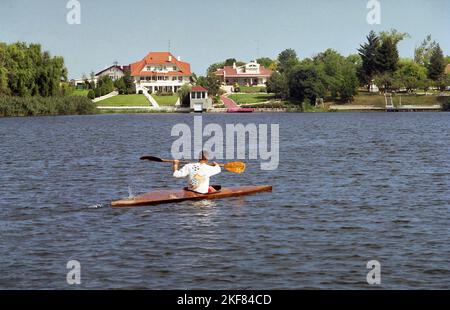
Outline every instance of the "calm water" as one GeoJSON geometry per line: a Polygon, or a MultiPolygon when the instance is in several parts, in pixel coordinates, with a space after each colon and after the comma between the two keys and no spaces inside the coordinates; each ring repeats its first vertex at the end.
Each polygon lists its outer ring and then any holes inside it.
{"type": "Polygon", "coordinates": [[[81,262],[82,284],[75,288],[233,289],[368,288],[366,262],[373,259],[379,260],[382,267],[382,288],[450,288],[450,235],[449,222],[450,200],[450,113],[330,113],[315,114],[205,115],[203,122],[232,123],[280,123],[281,163],[277,171],[260,171],[258,161],[248,161],[248,171],[242,175],[223,173],[214,180],[223,185],[274,184],[274,193],[206,202],[190,202],[118,210],[107,207],[110,200],[159,188],[184,186],[184,180],[172,180],[169,166],[137,160],[143,154],[169,155],[172,142],[170,131],[173,125],[181,122],[192,123],[192,115],[115,115],[0,119],[0,289],[25,288],[74,288],[66,284],[66,263],[73,258],[81,262]]]}

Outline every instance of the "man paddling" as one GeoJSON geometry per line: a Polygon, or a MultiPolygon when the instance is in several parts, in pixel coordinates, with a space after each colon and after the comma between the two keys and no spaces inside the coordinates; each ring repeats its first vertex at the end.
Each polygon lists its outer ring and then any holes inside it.
{"type": "Polygon", "coordinates": [[[200,154],[198,163],[187,164],[182,168],[178,170],[179,162],[178,160],[173,161],[173,176],[177,178],[181,178],[188,177],[188,189],[195,192],[203,194],[211,193],[217,191],[211,186],[209,186],[210,182],[210,177],[220,173],[221,169],[220,165],[213,161],[213,165],[208,164],[208,154],[206,151],[202,151],[200,154]]]}

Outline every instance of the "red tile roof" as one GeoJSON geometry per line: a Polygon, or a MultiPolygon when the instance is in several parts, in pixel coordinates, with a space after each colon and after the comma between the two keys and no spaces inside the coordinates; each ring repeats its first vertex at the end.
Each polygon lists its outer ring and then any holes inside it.
{"type": "Polygon", "coordinates": [[[189,63],[180,61],[169,52],[150,52],[140,61],[134,63],[130,65],[131,69],[131,76],[139,76],[162,75],[160,76],[169,75],[178,75],[180,76],[191,75],[190,65],[189,63]],[[173,71],[165,73],[149,71],[142,72],[142,70],[145,66],[150,64],[161,65],[176,65],[179,69],[179,71],[173,71]],[[169,56],[171,57],[171,61],[169,61],[169,56]]]}
{"type": "Polygon", "coordinates": [[[198,92],[208,92],[206,91],[208,90],[203,87],[199,85],[195,85],[197,86],[193,86],[191,89],[191,91],[198,92]]]}
{"type": "Polygon", "coordinates": [[[241,73],[237,73],[237,70],[231,66],[226,66],[222,69],[218,69],[215,73],[217,75],[224,75],[228,77],[238,77],[259,76],[271,76],[273,72],[272,70],[268,69],[261,65],[260,64],[260,69],[259,67],[260,72],[259,74],[241,73]]]}

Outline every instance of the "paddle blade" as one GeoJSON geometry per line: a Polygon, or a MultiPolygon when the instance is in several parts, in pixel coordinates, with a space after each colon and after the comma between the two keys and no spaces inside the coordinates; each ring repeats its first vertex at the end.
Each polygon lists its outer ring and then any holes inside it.
{"type": "Polygon", "coordinates": [[[226,164],[225,163],[224,168],[227,170],[234,173],[240,174],[244,172],[246,168],[246,167],[245,163],[241,162],[231,162],[226,164]]]}
{"type": "Polygon", "coordinates": [[[157,162],[162,162],[164,161],[160,158],[152,156],[144,156],[139,159],[141,160],[147,160],[157,162]]]}

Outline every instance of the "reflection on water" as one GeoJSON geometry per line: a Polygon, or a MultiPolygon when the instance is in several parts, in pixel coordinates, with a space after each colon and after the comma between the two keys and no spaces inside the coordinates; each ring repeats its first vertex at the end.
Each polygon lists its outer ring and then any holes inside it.
{"type": "Polygon", "coordinates": [[[182,188],[186,181],[172,178],[170,166],[140,161],[138,157],[147,154],[170,158],[172,125],[179,123],[192,124],[192,115],[110,115],[66,117],[12,118],[0,119],[0,135],[2,143],[0,150],[0,288],[69,288],[65,282],[67,260],[79,260],[83,271],[81,288],[219,289],[224,288],[283,289],[310,288],[334,288],[343,289],[366,288],[366,262],[376,258],[382,265],[382,288],[450,288],[449,242],[450,154],[450,113],[374,113],[256,114],[245,115],[209,114],[204,116],[203,123],[280,123],[280,167],[275,171],[261,171],[257,160],[247,160],[247,171],[240,175],[224,172],[213,178],[213,182],[227,186],[273,184],[274,192],[226,199],[195,201],[135,208],[111,209],[109,201],[158,189],[182,188]]]}

